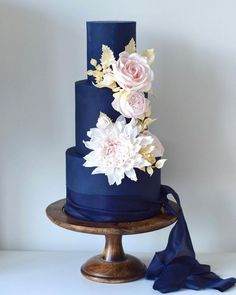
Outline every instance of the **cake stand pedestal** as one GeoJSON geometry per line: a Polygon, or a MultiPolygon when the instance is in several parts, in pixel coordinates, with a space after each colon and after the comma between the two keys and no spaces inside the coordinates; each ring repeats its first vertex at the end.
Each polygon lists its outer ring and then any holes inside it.
{"type": "MultiPolygon", "coordinates": [[[[176,221],[176,217],[167,213],[162,210],[162,213],[154,217],[140,221],[124,222],[96,222],[80,220],[67,215],[64,211],[65,198],[50,204],[45,211],[49,219],[54,223],[63,228],[78,232],[102,235],[105,235],[105,247],[102,254],[90,258],[87,262],[82,265],[81,270],[82,274],[87,278],[98,282],[113,283],[121,283],[136,280],[145,276],[146,266],[137,258],[131,255],[125,254],[122,244],[122,235],[128,235],[148,232],[160,229],[168,226],[176,221]]],[[[170,201],[171,206],[178,210],[177,203],[170,201]]]]}

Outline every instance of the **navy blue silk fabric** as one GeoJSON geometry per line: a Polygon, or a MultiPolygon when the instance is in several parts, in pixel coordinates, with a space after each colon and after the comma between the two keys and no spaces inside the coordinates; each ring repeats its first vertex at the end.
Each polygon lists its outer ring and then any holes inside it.
{"type": "Polygon", "coordinates": [[[156,215],[160,212],[161,204],[157,201],[148,200],[143,196],[131,196],[127,197],[123,195],[110,196],[104,195],[88,195],[75,192],[67,189],[67,194],[66,203],[64,209],[68,214],[74,217],[85,220],[105,222],[114,222],[125,221],[140,220],[151,217],[156,215]]]}
{"type": "Polygon", "coordinates": [[[162,206],[167,212],[177,217],[177,221],[170,233],[167,246],[165,250],[160,252],[156,252],[150,264],[147,269],[145,277],[149,280],[154,280],[153,289],[163,293],[173,292],[183,288],[198,290],[208,288],[216,289],[222,292],[234,286],[236,282],[235,278],[222,279],[219,276],[212,272],[209,265],[201,264],[196,260],[195,254],[191,239],[181,206],[179,198],[176,192],[170,187],[165,185],[161,185],[159,199],[150,206],[150,200],[145,202],[145,199],[140,196],[132,199],[119,195],[109,197],[101,195],[93,195],[92,197],[88,195],[76,193],[67,189],[67,200],[64,208],[67,213],[79,219],[105,222],[123,220],[127,221],[132,220],[138,220],[153,216],[159,213],[162,206]],[[170,193],[179,206],[178,212],[171,206],[167,197],[170,193]]]}
{"type": "Polygon", "coordinates": [[[222,292],[234,286],[236,282],[236,278],[221,279],[219,276],[212,272],[209,265],[200,264],[196,259],[194,250],[191,239],[181,206],[179,198],[176,192],[171,188],[169,186],[161,185],[161,192],[160,192],[162,204],[166,211],[176,216],[177,218],[177,222],[171,231],[166,249],[160,252],[156,252],[146,272],[146,278],[154,281],[153,289],[157,290],[162,293],[174,292],[182,288],[194,289],[195,290],[210,288],[216,289],[222,292]],[[181,210],[175,211],[169,204],[167,196],[169,194],[173,195],[181,210]]]}

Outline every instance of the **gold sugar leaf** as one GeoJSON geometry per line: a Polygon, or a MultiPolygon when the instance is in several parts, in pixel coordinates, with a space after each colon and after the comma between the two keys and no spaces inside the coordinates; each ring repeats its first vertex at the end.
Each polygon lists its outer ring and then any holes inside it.
{"type": "Polygon", "coordinates": [[[161,159],[157,161],[155,165],[156,168],[161,169],[166,161],[168,159],[161,159]]]}
{"type": "Polygon", "coordinates": [[[87,73],[89,76],[93,76],[94,71],[92,70],[88,70],[87,73]]]}
{"type": "Polygon", "coordinates": [[[148,118],[144,120],[143,124],[143,128],[145,129],[155,121],[156,121],[156,119],[148,118]]]}
{"type": "Polygon", "coordinates": [[[109,67],[115,60],[114,55],[112,51],[108,46],[104,45],[102,45],[102,55],[100,60],[103,68],[109,67]]]}
{"type": "Polygon", "coordinates": [[[106,87],[103,83],[96,80],[97,84],[94,84],[94,86],[96,86],[98,88],[102,88],[106,87]]]}
{"type": "Polygon", "coordinates": [[[125,51],[131,54],[132,53],[136,52],[136,45],[134,39],[132,38],[128,44],[128,45],[125,46],[125,51]]]}
{"type": "Polygon", "coordinates": [[[101,71],[102,69],[102,67],[99,63],[96,67],[97,72],[98,71],[101,71]]]}
{"type": "Polygon", "coordinates": [[[150,146],[144,146],[146,147],[142,147],[139,152],[139,153],[143,155],[148,154],[150,150],[149,147],[150,146]]]}
{"type": "Polygon", "coordinates": [[[150,66],[154,61],[155,59],[155,54],[154,49],[146,49],[148,50],[144,50],[141,54],[143,56],[147,57],[147,59],[150,66]]]}
{"type": "MultiPolygon", "coordinates": [[[[119,92],[120,91],[120,87],[116,87],[112,89],[114,93],[115,92],[119,92]]],[[[116,86],[117,86],[117,85],[116,84],[116,86]]]]}
{"type": "Polygon", "coordinates": [[[106,86],[111,89],[112,89],[113,92],[117,92],[121,89],[118,87],[117,86],[117,85],[115,81],[111,84],[112,85],[106,86]]]}
{"type": "Polygon", "coordinates": [[[152,165],[156,162],[156,158],[154,156],[150,155],[143,155],[143,158],[147,161],[152,165]]]}
{"type": "Polygon", "coordinates": [[[144,120],[146,116],[145,113],[141,115],[137,118],[142,121],[144,120]]]}
{"type": "Polygon", "coordinates": [[[152,167],[150,166],[148,166],[147,168],[147,172],[151,177],[153,173],[154,172],[152,167]]]}
{"type": "Polygon", "coordinates": [[[97,61],[96,60],[92,58],[90,61],[90,64],[95,67],[97,66],[97,61]]]}
{"type": "Polygon", "coordinates": [[[105,118],[108,120],[110,120],[112,123],[112,119],[108,116],[106,116],[108,115],[102,112],[100,112],[99,117],[100,118],[104,117],[105,118]]]}

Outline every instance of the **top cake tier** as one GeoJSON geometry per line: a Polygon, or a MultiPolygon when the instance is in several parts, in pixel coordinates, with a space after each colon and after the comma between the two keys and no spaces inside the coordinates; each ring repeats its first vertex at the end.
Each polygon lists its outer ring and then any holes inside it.
{"type": "MultiPolygon", "coordinates": [[[[102,49],[102,44],[109,46],[113,52],[116,59],[118,58],[120,52],[124,51],[125,46],[127,45],[132,38],[136,41],[136,22],[132,21],[88,21],[87,24],[87,69],[91,69],[92,67],[90,64],[91,57],[97,60],[98,62],[101,57],[102,49]]],[[[88,77],[89,80],[93,78],[88,77]]]]}

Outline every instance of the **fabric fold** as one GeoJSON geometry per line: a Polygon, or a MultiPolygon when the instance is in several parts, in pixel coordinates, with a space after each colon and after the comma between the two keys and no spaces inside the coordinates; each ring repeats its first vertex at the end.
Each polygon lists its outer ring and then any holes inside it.
{"type": "Polygon", "coordinates": [[[146,272],[146,279],[154,280],[153,289],[163,293],[173,292],[183,288],[198,290],[200,289],[211,288],[216,289],[222,292],[234,286],[236,282],[235,278],[222,279],[219,276],[212,272],[209,265],[200,264],[196,259],[194,250],[189,232],[181,206],[178,194],[170,187],[165,185],[161,185],[161,201],[163,206],[167,212],[177,217],[176,223],[172,229],[168,240],[167,247],[162,252],[156,252],[146,272]],[[172,195],[179,206],[179,210],[177,212],[170,204],[168,198],[168,194],[172,195]]]}
{"type": "Polygon", "coordinates": [[[80,193],[67,189],[67,195],[66,202],[64,208],[65,212],[70,215],[77,218],[90,221],[103,222],[122,222],[142,220],[148,218],[158,215],[160,212],[162,204],[159,201],[157,197],[155,201],[155,198],[147,197],[135,195],[127,197],[128,196],[120,195],[112,196],[99,194],[93,195],[80,193]]]}

